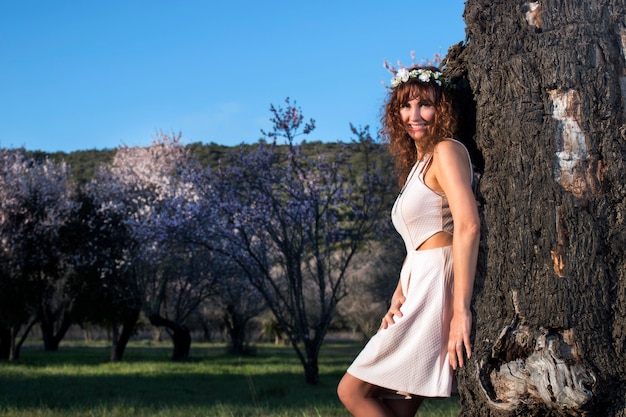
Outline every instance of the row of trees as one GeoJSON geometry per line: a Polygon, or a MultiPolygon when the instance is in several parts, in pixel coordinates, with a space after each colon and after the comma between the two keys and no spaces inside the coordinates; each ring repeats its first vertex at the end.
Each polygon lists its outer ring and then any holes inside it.
{"type": "Polygon", "coordinates": [[[287,99],[285,108],[271,106],[273,130],[263,133],[267,140],[252,146],[241,146],[224,155],[216,167],[202,165],[180,141],[180,135],[159,134],[150,147],[119,147],[110,163],[101,165],[90,180],[80,184],[72,181],[68,165],[31,157],[19,150],[0,150],[0,207],[0,355],[15,360],[30,329],[39,323],[46,349],[55,350],[71,324],[93,324],[107,328],[112,339],[111,360],[120,360],[142,313],[155,326],[164,327],[173,339],[173,360],[187,359],[191,342],[189,323],[210,305],[220,311],[234,351],[244,351],[246,323],[267,309],[303,363],[307,383],[318,382],[318,352],[345,295],[350,274],[356,270],[355,255],[370,242],[375,242],[390,222],[378,220],[388,212],[391,183],[389,161],[366,129],[351,128],[357,139],[332,153],[306,153],[303,144],[296,144],[296,136],[309,134],[315,127],[313,119],[305,123],[300,109],[287,99]],[[358,158],[360,167],[356,172],[350,164],[358,158]]]}

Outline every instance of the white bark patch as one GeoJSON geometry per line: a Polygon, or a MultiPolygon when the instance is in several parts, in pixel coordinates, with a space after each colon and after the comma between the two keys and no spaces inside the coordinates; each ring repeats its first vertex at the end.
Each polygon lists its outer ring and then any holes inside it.
{"type": "Polygon", "coordinates": [[[580,99],[578,92],[574,90],[563,92],[559,90],[550,90],[549,94],[553,105],[553,118],[559,122],[556,134],[556,145],[557,168],[555,172],[555,180],[566,190],[573,193],[576,197],[581,198],[586,196],[590,190],[587,182],[588,154],[586,143],[586,138],[578,122],[581,114],[580,99]]]}
{"type": "Polygon", "coordinates": [[[575,342],[573,332],[569,330],[550,330],[541,328],[533,331],[527,326],[515,322],[505,327],[493,347],[491,357],[481,362],[478,376],[480,386],[487,399],[490,406],[497,409],[511,411],[524,407],[530,409],[544,406],[549,409],[571,412],[581,411],[593,397],[593,389],[596,383],[596,375],[585,366],[575,342]]]}
{"type": "Polygon", "coordinates": [[[526,9],[525,18],[529,25],[536,27],[540,29],[542,28],[542,23],[541,14],[542,10],[540,2],[530,2],[526,4],[526,9]]]}

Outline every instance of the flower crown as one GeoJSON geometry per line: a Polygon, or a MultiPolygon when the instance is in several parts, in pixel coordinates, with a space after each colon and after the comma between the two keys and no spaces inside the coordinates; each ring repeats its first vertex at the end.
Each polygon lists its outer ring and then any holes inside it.
{"type": "Polygon", "coordinates": [[[399,68],[396,74],[391,80],[391,87],[393,89],[412,78],[418,78],[420,81],[425,83],[433,81],[438,85],[449,89],[452,85],[450,79],[444,77],[440,71],[433,71],[429,69],[418,68],[410,70],[406,68],[399,68]]]}

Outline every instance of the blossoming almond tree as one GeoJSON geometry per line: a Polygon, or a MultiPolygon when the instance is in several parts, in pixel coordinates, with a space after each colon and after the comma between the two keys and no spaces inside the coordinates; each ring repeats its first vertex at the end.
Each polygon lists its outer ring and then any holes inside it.
{"type": "MultiPolygon", "coordinates": [[[[233,258],[245,272],[249,282],[262,294],[304,367],[306,381],[314,385],[319,379],[318,354],[338,303],[345,295],[344,281],[351,261],[356,251],[363,247],[369,234],[373,232],[380,210],[386,208],[380,197],[380,187],[386,182],[371,164],[364,172],[352,173],[347,162],[348,154],[303,156],[301,145],[293,143],[296,136],[310,133],[315,127],[314,121],[304,124],[301,111],[287,100],[287,109],[271,107],[274,127],[267,137],[287,139],[287,147],[261,143],[254,147],[241,147],[239,153],[226,160],[218,172],[219,180],[212,179],[211,186],[198,187],[206,192],[202,197],[208,206],[202,213],[213,213],[210,221],[199,222],[212,229],[212,234],[223,246],[222,250],[233,258]]],[[[354,143],[351,148],[346,146],[345,151],[350,152],[358,148],[354,143]]],[[[368,145],[362,137],[361,145],[368,145]]]]}
{"type": "Polygon", "coordinates": [[[152,146],[148,148],[121,146],[117,151],[111,164],[101,167],[89,187],[89,194],[96,207],[97,214],[104,219],[102,226],[112,236],[117,235],[123,240],[118,243],[121,247],[108,252],[110,259],[102,264],[101,272],[110,303],[117,306],[117,314],[112,316],[109,323],[113,336],[111,359],[115,361],[121,359],[123,352],[145,302],[145,286],[143,280],[148,272],[145,268],[151,262],[143,257],[149,254],[149,244],[142,234],[153,213],[158,202],[166,198],[170,190],[171,172],[175,164],[176,157],[169,152],[171,143],[165,135],[161,135],[165,140],[160,143],[156,140],[152,146]]]}
{"type": "Polygon", "coordinates": [[[141,206],[138,196],[141,187],[135,187],[136,177],[130,169],[126,170],[126,164],[122,163],[127,148],[121,147],[117,152],[111,165],[101,165],[87,188],[86,194],[93,207],[93,214],[87,225],[94,231],[95,259],[91,260],[97,267],[98,280],[92,303],[102,307],[94,312],[91,317],[96,323],[107,327],[110,331],[112,344],[110,358],[113,362],[121,360],[127,343],[134,331],[143,305],[142,291],[138,281],[136,264],[138,257],[139,245],[133,238],[129,223],[130,219],[135,215],[141,206]]]}
{"type": "Polygon", "coordinates": [[[10,360],[18,359],[20,348],[32,326],[40,320],[42,311],[46,306],[51,291],[58,287],[64,266],[64,257],[59,248],[59,233],[79,207],[73,199],[73,189],[68,178],[69,171],[65,164],[56,164],[48,160],[39,161],[27,156],[20,150],[2,149],[0,153],[0,245],[0,328],[4,328],[0,335],[0,352],[10,360]]]}
{"type": "Polygon", "coordinates": [[[101,213],[119,219],[119,224],[128,232],[129,250],[116,263],[111,276],[119,276],[119,299],[124,300],[134,300],[134,304],[127,304],[133,312],[143,309],[153,326],[164,326],[172,338],[174,346],[172,360],[184,360],[188,358],[191,341],[190,332],[185,323],[190,315],[213,290],[217,266],[215,257],[200,246],[191,247],[178,235],[180,229],[179,225],[187,214],[179,208],[179,203],[195,200],[194,192],[182,174],[185,170],[193,171],[196,163],[190,156],[188,150],[180,144],[180,135],[172,136],[160,133],[150,147],[120,147],[111,165],[100,171],[93,188],[101,213]]]}

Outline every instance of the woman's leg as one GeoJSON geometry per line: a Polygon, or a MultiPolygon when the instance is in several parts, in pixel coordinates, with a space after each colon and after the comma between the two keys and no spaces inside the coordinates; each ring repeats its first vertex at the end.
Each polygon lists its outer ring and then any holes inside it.
{"type": "Polygon", "coordinates": [[[377,397],[381,388],[363,381],[346,373],[338,385],[337,391],[339,398],[349,412],[355,417],[395,417],[391,410],[377,397]]]}
{"type": "Polygon", "coordinates": [[[381,399],[380,397],[384,390],[379,387],[363,381],[347,373],[346,373],[340,382],[337,390],[339,398],[349,412],[355,417],[413,417],[421,402],[421,399],[413,399],[409,400],[401,399],[381,399]]]}
{"type": "Polygon", "coordinates": [[[392,411],[396,417],[414,417],[417,411],[423,400],[423,398],[415,397],[410,399],[385,399],[384,401],[388,408],[392,410],[392,411]]]}

